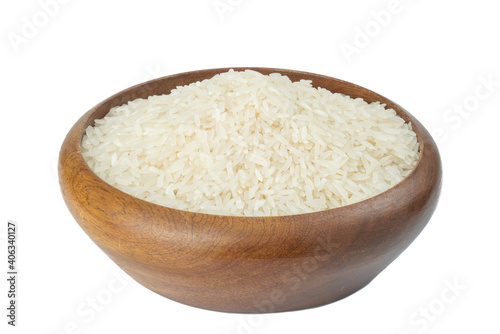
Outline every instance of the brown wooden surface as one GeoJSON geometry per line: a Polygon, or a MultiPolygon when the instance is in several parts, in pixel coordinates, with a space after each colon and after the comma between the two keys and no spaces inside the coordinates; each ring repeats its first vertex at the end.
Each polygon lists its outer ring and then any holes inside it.
{"type": "Polygon", "coordinates": [[[92,240],[113,260],[134,279],[146,287],[168,298],[197,307],[228,312],[274,312],[300,309],[323,305],[343,298],[362,288],[395,259],[418,235],[426,225],[436,207],[441,186],[442,171],[438,150],[430,135],[416,119],[395,103],[371,91],[347,82],[315,74],[281,69],[251,68],[265,74],[277,72],[287,75],[293,80],[308,79],[313,81],[313,85],[364,99],[369,102],[380,101],[395,109],[406,121],[411,121],[420,141],[420,159],[414,171],[398,185],[379,195],[359,203],[336,209],[307,214],[273,217],[233,217],[194,213],[167,208],[135,198],[109,185],[93,173],[83,159],[80,144],[85,128],[106,114],[110,108],[140,97],[168,93],[177,86],[208,78],[227,69],[214,69],[184,73],[158,79],[126,89],[99,104],[80,118],[67,135],[60,152],[59,163],[60,184],[64,200],[75,219],[92,240]]]}

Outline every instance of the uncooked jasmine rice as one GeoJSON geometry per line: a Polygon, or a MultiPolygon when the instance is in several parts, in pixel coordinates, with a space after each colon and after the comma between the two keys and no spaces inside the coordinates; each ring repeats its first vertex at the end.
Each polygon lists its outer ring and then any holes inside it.
{"type": "Polygon", "coordinates": [[[82,143],[84,157],[91,169],[100,177],[113,186],[133,196],[164,206],[182,210],[214,214],[246,216],[272,216],[305,213],[330,209],[358,202],[381,193],[400,182],[415,167],[419,154],[417,137],[411,126],[390,109],[377,102],[370,103],[321,88],[314,88],[308,80],[293,82],[286,76],[278,74],[265,75],[249,70],[238,72],[232,70],[209,79],[178,87],[167,94],[131,101],[126,104],[112,108],[106,116],[87,128],[82,143]]]}

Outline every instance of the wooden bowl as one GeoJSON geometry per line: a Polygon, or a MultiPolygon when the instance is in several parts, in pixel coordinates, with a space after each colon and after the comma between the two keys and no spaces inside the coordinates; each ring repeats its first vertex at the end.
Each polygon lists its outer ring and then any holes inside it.
{"type": "Polygon", "coordinates": [[[394,109],[401,117],[412,124],[420,144],[420,156],[417,166],[403,181],[381,194],[361,202],[339,208],[306,214],[272,217],[222,216],[181,211],[150,203],[127,194],[109,185],[92,172],[84,160],[81,151],[81,141],[86,127],[105,115],[111,108],[137,98],[168,93],[177,86],[209,78],[228,68],[197,71],[168,76],[131,87],[105,100],[82,116],[70,130],[61,148],[59,162],[60,185],[65,202],[75,219],[95,243],[130,276],[146,287],[172,300],[202,308],[221,311],[247,313],[276,312],[303,309],[331,303],[352,294],[366,285],[408,247],[426,225],[436,207],[440,191],[442,174],[440,158],[435,142],[421,124],[401,107],[383,96],[351,83],[320,75],[283,69],[251,68],[264,74],[279,72],[293,80],[308,79],[316,86],[363,99],[369,102],[379,101],[394,109]]]}

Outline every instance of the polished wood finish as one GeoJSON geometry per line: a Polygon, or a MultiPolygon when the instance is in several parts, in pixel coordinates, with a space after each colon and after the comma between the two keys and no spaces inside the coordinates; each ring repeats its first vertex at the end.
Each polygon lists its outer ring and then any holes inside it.
{"type": "Polygon", "coordinates": [[[107,99],[83,115],[69,132],[61,148],[59,162],[60,185],[65,202],[75,219],[92,240],[114,261],[136,281],[159,294],[179,302],[206,309],[243,313],[288,311],[324,305],[348,296],[366,285],[408,247],[426,225],[435,209],[440,192],[442,175],[440,157],[435,143],[429,134],[415,118],[398,105],[377,93],[347,82],[320,75],[283,69],[251,68],[265,74],[278,72],[288,76],[293,80],[308,79],[316,86],[371,101],[379,101],[392,108],[407,121],[412,123],[420,142],[420,157],[416,168],[401,183],[379,195],[359,203],[335,209],[307,214],[273,217],[231,217],[188,212],[159,206],[133,197],[109,185],[93,173],[83,159],[80,144],[86,127],[105,115],[110,108],[140,97],[168,93],[177,86],[208,78],[227,69],[212,69],[179,74],[158,79],[129,88],[107,99]]]}

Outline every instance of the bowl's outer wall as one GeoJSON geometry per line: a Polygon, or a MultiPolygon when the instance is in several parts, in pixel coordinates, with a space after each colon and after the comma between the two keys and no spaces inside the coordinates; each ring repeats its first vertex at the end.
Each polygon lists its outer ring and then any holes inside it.
{"type": "Polygon", "coordinates": [[[81,151],[81,140],[86,127],[105,115],[111,108],[137,98],[168,93],[177,86],[209,78],[228,69],[216,69],[184,73],[158,79],[129,88],[102,102],[80,118],[67,135],[60,152],[59,167],[60,185],[64,199],[71,213],[82,228],[101,249],[134,279],[148,288],[168,298],[197,307],[228,312],[274,312],[300,309],[322,305],[338,300],[358,290],[367,284],[409,246],[426,225],[436,207],[440,191],[442,174],[440,157],[435,143],[422,125],[400,106],[380,95],[351,83],[315,74],[279,69],[251,68],[265,74],[277,72],[287,75],[293,80],[308,79],[316,86],[364,99],[369,102],[379,101],[392,108],[408,122],[412,123],[420,142],[420,158],[415,170],[398,185],[379,195],[354,205],[308,214],[274,217],[241,217],[219,216],[188,212],[163,207],[132,197],[109,185],[92,172],[84,160],[81,151]]]}

